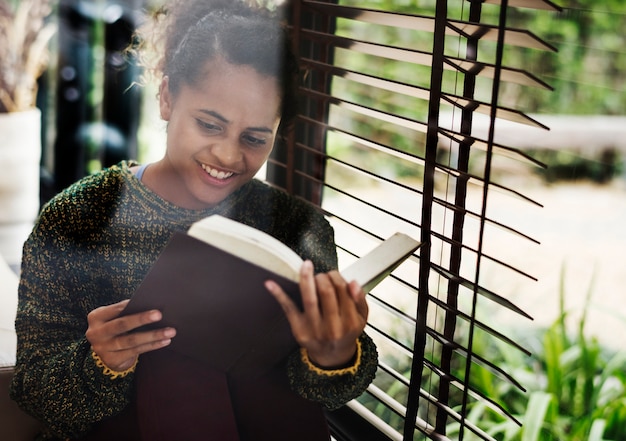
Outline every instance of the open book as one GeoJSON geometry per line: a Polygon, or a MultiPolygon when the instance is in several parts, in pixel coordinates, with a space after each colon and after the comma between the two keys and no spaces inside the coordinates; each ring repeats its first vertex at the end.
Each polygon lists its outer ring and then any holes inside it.
{"type": "MultiPolygon", "coordinates": [[[[296,253],[270,235],[251,227],[218,215],[213,215],[194,223],[187,233],[175,233],[131,299],[123,314],[160,309],[164,319],[153,327],[173,326],[178,331],[169,348],[207,363],[213,367],[233,375],[261,373],[281,360],[296,348],[288,323],[280,306],[264,287],[264,282],[269,279],[275,280],[300,307],[301,302],[298,284],[299,271],[303,261],[296,253]]],[[[419,242],[402,233],[397,233],[340,272],[347,281],[356,280],[368,292],[407,258],[420,246],[419,242]]]]}
{"type": "MultiPolygon", "coordinates": [[[[254,264],[295,282],[299,282],[299,272],[303,261],[295,252],[278,240],[268,234],[249,226],[218,215],[211,215],[193,224],[188,231],[189,235],[254,264]]],[[[396,233],[389,238],[372,251],[341,271],[342,276],[348,281],[356,280],[368,292],[418,248],[421,243],[402,233],[396,233]]]]}

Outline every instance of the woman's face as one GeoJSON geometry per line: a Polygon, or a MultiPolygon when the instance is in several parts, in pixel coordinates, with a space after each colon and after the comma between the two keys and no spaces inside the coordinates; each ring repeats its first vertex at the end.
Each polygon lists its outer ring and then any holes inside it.
{"type": "Polygon", "coordinates": [[[170,91],[167,77],[163,80],[160,90],[160,110],[162,118],[168,122],[166,156],[155,169],[159,170],[158,180],[154,180],[155,191],[167,200],[183,208],[202,209],[216,205],[237,189],[252,179],[268,158],[273,146],[280,120],[279,115],[280,98],[278,84],[274,78],[261,75],[249,66],[235,66],[221,59],[207,63],[204,76],[196,86],[183,85],[175,97],[170,91]]]}

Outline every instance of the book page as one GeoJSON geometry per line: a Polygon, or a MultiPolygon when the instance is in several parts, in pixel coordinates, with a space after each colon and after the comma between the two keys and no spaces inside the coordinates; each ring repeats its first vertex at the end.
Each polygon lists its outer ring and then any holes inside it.
{"type": "Polygon", "coordinates": [[[365,255],[340,272],[347,281],[356,280],[367,293],[372,289],[386,277],[415,251],[422,243],[402,233],[397,232],[365,255]]]}
{"type": "Polygon", "coordinates": [[[218,215],[212,215],[193,224],[188,231],[189,235],[230,253],[253,264],[267,269],[295,282],[299,282],[299,272],[303,261],[295,252],[275,238],[266,233],[244,224],[218,215]]]}

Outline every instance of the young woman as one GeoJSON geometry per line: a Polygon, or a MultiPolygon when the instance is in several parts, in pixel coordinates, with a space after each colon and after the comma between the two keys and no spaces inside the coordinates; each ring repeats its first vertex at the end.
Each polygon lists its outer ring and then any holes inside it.
{"type": "Polygon", "coordinates": [[[55,197],[43,209],[34,230],[25,245],[19,294],[17,364],[11,394],[21,407],[44,422],[43,439],[317,440],[330,439],[322,408],[336,408],[362,393],[374,377],[377,364],[376,348],[364,331],[368,313],[363,291],[355,282],[345,281],[336,270],[337,262],[332,229],[323,216],[310,206],[253,178],[270,154],[275,139],[292,114],[294,67],[279,22],[269,12],[234,1],[183,0],[170,2],[156,18],[157,31],[145,40],[157,44],[162,55],[156,67],[161,79],[159,94],[160,114],[167,123],[167,150],[162,160],[141,166],[127,161],[79,181],[55,197]],[[127,316],[119,315],[174,231],[185,231],[194,222],[215,212],[253,226],[278,238],[306,260],[301,270],[302,311],[296,307],[275,282],[267,281],[265,294],[281,303],[290,324],[296,350],[285,360],[278,360],[271,371],[236,379],[166,349],[177,334],[171,327],[132,333],[137,327],[161,321],[161,313],[155,310],[127,316]]]}

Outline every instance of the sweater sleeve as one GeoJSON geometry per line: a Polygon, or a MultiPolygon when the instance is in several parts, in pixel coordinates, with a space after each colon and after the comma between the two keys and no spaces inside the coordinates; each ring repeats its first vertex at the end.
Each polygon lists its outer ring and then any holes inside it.
{"type": "Polygon", "coordinates": [[[360,351],[352,367],[335,371],[328,371],[324,372],[319,369],[313,369],[310,364],[304,361],[301,352],[294,353],[290,357],[288,363],[288,375],[291,388],[302,397],[319,403],[324,407],[330,410],[336,409],[362,394],[373,380],[376,374],[378,358],[376,347],[372,339],[364,332],[359,338],[360,351]]]}
{"type": "Polygon", "coordinates": [[[116,301],[109,288],[95,283],[97,269],[94,256],[67,233],[78,219],[63,219],[58,210],[52,214],[44,211],[24,247],[16,329],[18,340],[17,362],[10,394],[20,407],[44,423],[48,437],[68,438],[77,436],[88,430],[92,423],[117,413],[126,406],[131,388],[133,375],[114,379],[105,375],[92,358],[89,344],[85,337],[88,312],[100,305],[116,301]],[[102,303],[103,296],[109,296],[108,302],[102,303]]]}
{"type": "MultiPolygon", "coordinates": [[[[324,372],[319,369],[314,369],[303,357],[301,351],[297,351],[291,354],[288,360],[287,369],[290,386],[296,393],[305,398],[320,403],[324,408],[335,409],[362,394],[375,377],[378,364],[378,356],[375,344],[367,334],[363,333],[359,338],[360,352],[352,369],[324,372]]],[[[313,261],[316,272],[326,272],[337,268],[336,246],[334,240],[334,231],[326,219],[321,216],[308,215],[301,218],[288,220],[293,224],[301,225],[301,231],[297,249],[300,255],[313,261]]]]}

